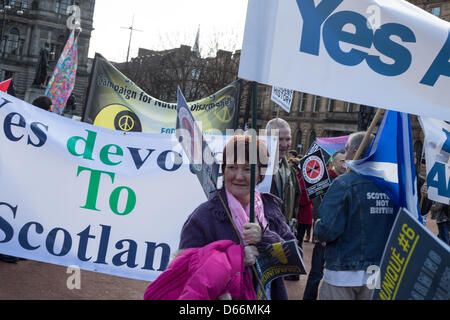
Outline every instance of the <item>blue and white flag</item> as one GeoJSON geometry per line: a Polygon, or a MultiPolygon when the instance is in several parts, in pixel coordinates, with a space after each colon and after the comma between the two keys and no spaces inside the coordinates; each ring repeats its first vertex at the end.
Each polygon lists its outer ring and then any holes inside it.
{"type": "Polygon", "coordinates": [[[418,198],[417,185],[412,144],[411,127],[409,115],[404,113],[400,113],[395,111],[387,111],[372,144],[362,160],[347,161],[348,167],[371,180],[382,190],[388,195],[398,208],[406,208],[413,216],[422,222],[422,218],[420,212],[418,198]]]}

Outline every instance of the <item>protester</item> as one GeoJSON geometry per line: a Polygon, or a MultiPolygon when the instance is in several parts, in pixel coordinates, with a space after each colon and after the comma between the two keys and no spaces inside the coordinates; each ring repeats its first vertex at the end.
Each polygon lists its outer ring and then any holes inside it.
{"type": "Polygon", "coordinates": [[[347,168],[345,164],[346,158],[345,154],[345,150],[338,150],[332,155],[331,166],[331,170],[328,172],[331,172],[334,176],[333,180],[338,176],[343,174],[347,172],[347,168]]]}
{"type": "MultiPolygon", "coordinates": [[[[303,300],[316,300],[318,295],[318,288],[323,276],[323,271],[325,263],[325,247],[326,243],[321,243],[313,237],[315,242],[312,254],[311,262],[311,266],[303,296],[303,300]]],[[[340,175],[346,173],[345,158],[345,150],[338,150],[333,154],[329,163],[328,175],[329,175],[331,182],[340,175]]],[[[317,207],[317,216],[313,218],[315,221],[319,219],[318,209],[321,203],[321,197],[316,197],[313,202],[313,206],[317,207]]]]}
{"type": "MultiPolygon", "coordinates": [[[[265,246],[269,244],[295,239],[294,235],[290,230],[279,207],[279,200],[271,194],[254,192],[254,211],[256,223],[249,223],[250,201],[250,190],[251,168],[249,162],[249,154],[251,138],[247,136],[235,136],[228,142],[223,151],[223,162],[222,167],[224,186],[214,198],[202,204],[189,216],[182,229],[179,249],[200,248],[219,240],[230,240],[243,246],[245,255],[245,279],[252,279],[251,283],[256,284],[256,277],[252,273],[250,267],[255,263],[258,253],[255,246],[265,246]]],[[[262,181],[268,158],[267,147],[261,140],[257,139],[257,151],[256,182],[262,181]]],[[[288,298],[283,279],[279,278],[271,283],[270,296],[272,300],[282,300],[288,298]]]]}
{"type": "Polygon", "coordinates": [[[290,150],[288,153],[288,160],[295,159],[293,158],[298,158],[298,154],[296,150],[290,150]]]}
{"type": "Polygon", "coordinates": [[[33,105],[47,111],[51,111],[52,101],[49,97],[45,96],[40,96],[33,100],[32,105],[33,105]]]}
{"type": "Polygon", "coordinates": [[[300,162],[300,158],[290,158],[288,161],[289,164],[295,172],[296,176],[297,174],[297,177],[300,171],[299,166],[300,162]]]}
{"type": "MultiPolygon", "coordinates": [[[[390,198],[372,182],[366,178],[352,171],[335,178],[322,201],[319,209],[320,219],[316,222],[315,233],[319,241],[326,242],[325,257],[325,269],[322,284],[320,290],[320,300],[369,300],[373,291],[366,286],[370,273],[366,273],[367,268],[374,265],[379,266],[387,239],[394,222],[396,210],[390,198]]],[[[353,159],[365,135],[364,131],[351,134],[346,145],[346,160],[353,159]]],[[[363,150],[363,155],[372,142],[368,141],[363,150]]],[[[372,134],[369,140],[373,140],[372,134]]]]}
{"type": "Polygon", "coordinates": [[[297,234],[297,238],[299,242],[299,246],[301,247],[304,240],[305,234],[309,241],[310,233],[313,220],[313,216],[312,209],[313,211],[312,203],[313,201],[309,199],[306,190],[306,188],[303,176],[301,172],[298,172],[298,179],[300,184],[301,190],[301,196],[299,200],[298,221],[297,234]]]}
{"type": "Polygon", "coordinates": [[[271,189],[271,193],[279,197],[283,201],[281,208],[282,211],[288,224],[295,229],[296,223],[293,222],[298,213],[298,206],[300,195],[300,188],[296,172],[288,162],[287,158],[286,158],[291,145],[291,130],[289,124],[284,120],[280,118],[276,118],[269,121],[266,126],[266,131],[267,135],[271,135],[273,130],[278,130],[279,143],[278,144],[278,151],[279,165],[274,174],[271,189]]]}
{"type": "Polygon", "coordinates": [[[431,219],[435,220],[438,227],[438,238],[448,245],[450,245],[449,230],[450,232],[450,206],[438,202],[434,202],[431,209],[431,219]]]}
{"type": "Polygon", "coordinates": [[[427,190],[427,184],[425,180],[425,178],[420,175],[420,168],[422,164],[422,161],[418,162],[416,153],[414,153],[414,165],[416,166],[417,178],[416,180],[418,193],[418,199],[420,206],[420,211],[422,216],[423,224],[425,227],[427,224],[427,218],[433,204],[433,201],[432,201],[428,199],[427,190]]]}
{"type": "MultiPolygon", "coordinates": [[[[279,164],[277,168],[275,165],[275,171],[273,175],[270,193],[279,197],[282,201],[281,206],[281,210],[284,214],[286,223],[290,226],[292,232],[295,233],[297,229],[297,223],[298,207],[301,191],[296,172],[288,162],[287,156],[290,149],[292,137],[291,136],[291,129],[288,122],[280,118],[276,118],[269,121],[266,126],[266,134],[269,136],[273,134],[278,130],[278,136],[279,140],[278,145],[278,154],[279,164]]],[[[299,281],[299,276],[286,276],[285,280],[295,281],[299,281]]]]}
{"type": "Polygon", "coordinates": [[[298,158],[290,158],[288,161],[291,166],[295,171],[297,175],[299,182],[301,191],[301,195],[299,201],[299,206],[298,213],[296,218],[298,223],[297,228],[297,234],[296,234],[298,241],[300,247],[302,247],[303,237],[306,231],[306,236],[309,240],[311,227],[313,221],[312,212],[312,201],[309,200],[306,193],[306,189],[304,184],[303,177],[299,169],[300,159],[298,158]]]}

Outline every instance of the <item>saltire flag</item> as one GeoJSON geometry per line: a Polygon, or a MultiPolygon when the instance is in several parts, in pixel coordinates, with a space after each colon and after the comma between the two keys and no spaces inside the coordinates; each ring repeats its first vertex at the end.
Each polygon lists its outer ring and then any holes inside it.
{"type": "Polygon", "coordinates": [[[415,218],[422,222],[422,218],[420,213],[417,189],[417,179],[415,170],[410,119],[408,114],[392,111],[387,111],[379,128],[372,144],[362,159],[360,160],[347,161],[347,166],[356,172],[364,176],[373,182],[383,191],[388,195],[398,208],[406,208],[411,214],[415,218]]]}
{"type": "Polygon", "coordinates": [[[324,149],[331,155],[333,155],[336,151],[345,149],[346,144],[348,140],[349,136],[348,135],[346,136],[335,137],[321,138],[316,138],[316,143],[324,149]]]}
{"type": "Polygon", "coordinates": [[[12,79],[7,79],[9,80],[6,80],[2,82],[0,82],[0,91],[5,92],[7,92],[8,89],[12,79]]]}
{"type": "Polygon", "coordinates": [[[46,89],[45,94],[47,96],[53,101],[52,112],[62,114],[68,99],[72,92],[75,85],[75,81],[77,69],[78,61],[77,41],[78,37],[75,37],[75,29],[69,37],[64,48],[56,66],[55,67],[53,74],[46,89]]]}

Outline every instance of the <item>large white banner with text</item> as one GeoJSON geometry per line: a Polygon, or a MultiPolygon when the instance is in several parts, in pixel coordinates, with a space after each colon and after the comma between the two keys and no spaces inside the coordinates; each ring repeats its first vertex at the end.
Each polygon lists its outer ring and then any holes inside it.
{"type": "MultiPolygon", "coordinates": [[[[178,248],[181,229],[188,216],[199,205],[207,199],[196,176],[190,168],[189,161],[175,135],[167,135],[116,131],[72,120],[37,108],[0,91],[0,253],[65,266],[77,266],[82,269],[135,279],[152,281],[167,267],[170,257],[178,248]]],[[[205,138],[213,151],[216,161],[222,163],[222,151],[230,136],[205,135],[205,138]]],[[[266,139],[269,144],[270,155],[269,172],[273,171],[278,138],[266,139]]],[[[270,190],[271,175],[258,186],[261,191],[270,190]]],[[[222,179],[218,179],[218,187],[222,186],[222,179]]]]}
{"type": "Polygon", "coordinates": [[[243,46],[240,62],[239,77],[245,79],[340,100],[436,118],[450,120],[450,27],[449,23],[403,0],[249,0],[243,46]]]}
{"type": "Polygon", "coordinates": [[[66,266],[76,265],[82,269],[142,280],[154,280],[167,265],[170,255],[177,250],[181,228],[187,217],[206,198],[195,175],[191,173],[187,160],[179,161],[182,148],[174,137],[157,134],[128,133],[102,128],[79,122],[40,109],[0,92],[0,253],[66,266]]]}

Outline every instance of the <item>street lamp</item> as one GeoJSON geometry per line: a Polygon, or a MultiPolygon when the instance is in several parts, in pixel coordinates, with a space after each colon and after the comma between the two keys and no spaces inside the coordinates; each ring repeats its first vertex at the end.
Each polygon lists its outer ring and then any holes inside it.
{"type": "MultiPolygon", "coordinates": [[[[0,32],[0,53],[3,53],[6,42],[4,38],[4,32],[6,21],[7,12],[12,10],[12,6],[9,3],[9,1],[4,0],[1,7],[0,8],[0,14],[2,14],[2,22],[0,32]]],[[[23,3],[22,1],[21,8],[15,11],[15,13],[19,15],[23,15],[24,14],[23,7],[23,3]]]]}

